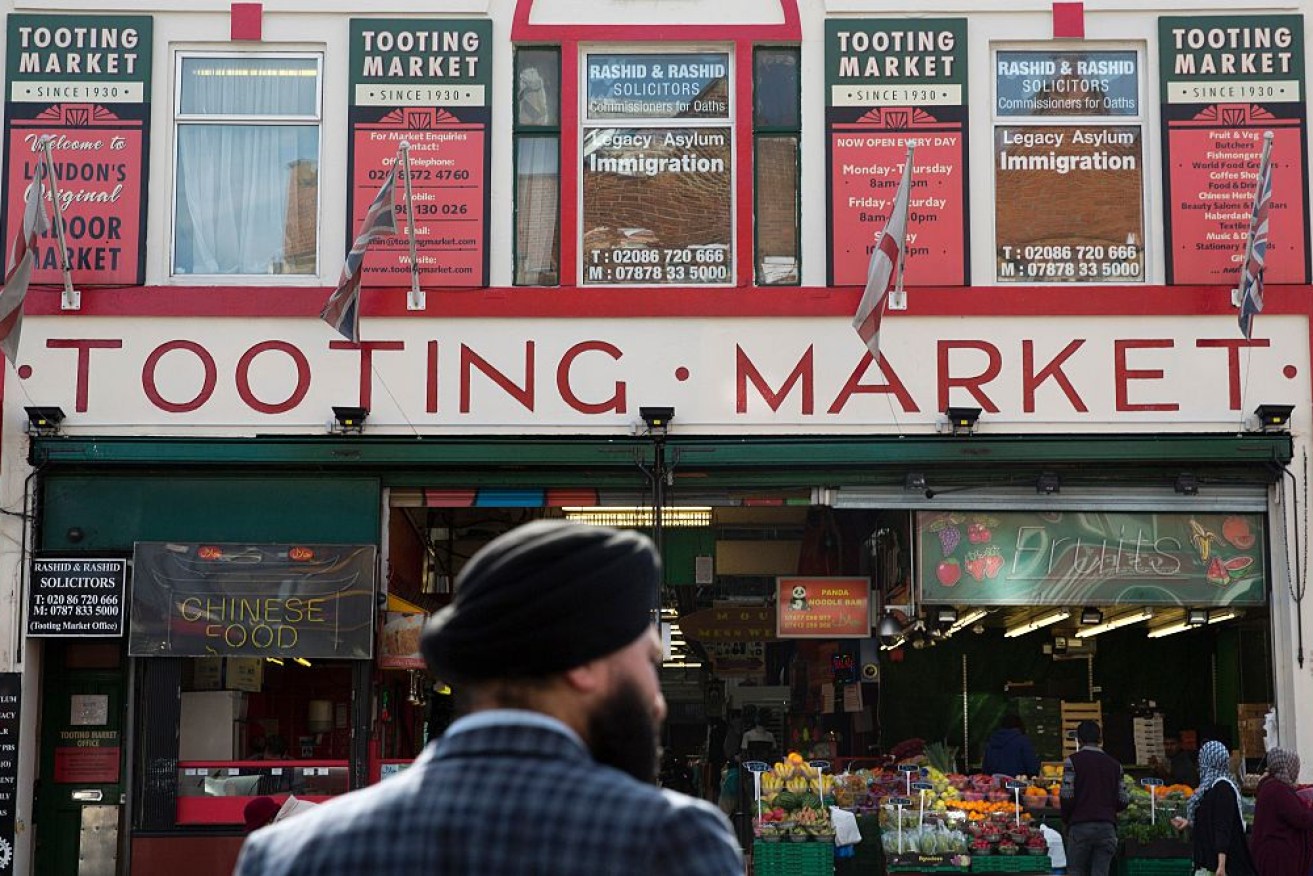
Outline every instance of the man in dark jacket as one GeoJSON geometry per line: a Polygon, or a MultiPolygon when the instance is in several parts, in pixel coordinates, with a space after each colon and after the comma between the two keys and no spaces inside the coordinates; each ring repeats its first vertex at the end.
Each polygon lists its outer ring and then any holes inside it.
{"type": "Polygon", "coordinates": [[[1040,772],[1040,761],[1031,742],[1026,734],[1022,720],[1015,713],[1003,716],[999,726],[987,741],[981,770],[987,774],[1023,775],[1034,776],[1040,772]]]}
{"type": "Polygon", "coordinates": [[[1060,797],[1062,818],[1067,826],[1066,854],[1070,876],[1107,876],[1117,848],[1116,815],[1128,806],[1129,795],[1122,779],[1122,769],[1119,763],[1099,747],[1101,735],[1099,725],[1092,721],[1083,721],[1077,727],[1076,734],[1079,750],[1066,759],[1060,797]]]}

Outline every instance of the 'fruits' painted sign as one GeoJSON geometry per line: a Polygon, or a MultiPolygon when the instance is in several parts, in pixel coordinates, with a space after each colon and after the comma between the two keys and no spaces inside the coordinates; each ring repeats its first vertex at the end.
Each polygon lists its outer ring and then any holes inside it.
{"type": "Polygon", "coordinates": [[[981,605],[1260,605],[1266,601],[1263,516],[1255,514],[1118,513],[1068,511],[1017,512],[922,512],[917,515],[919,583],[924,602],[981,605]]]}

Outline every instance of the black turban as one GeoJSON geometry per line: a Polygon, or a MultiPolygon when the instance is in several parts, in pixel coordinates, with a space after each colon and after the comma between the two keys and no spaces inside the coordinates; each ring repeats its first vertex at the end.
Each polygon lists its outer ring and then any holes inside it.
{"type": "Polygon", "coordinates": [[[426,625],[420,649],[437,677],[451,680],[537,677],[569,669],[617,651],[635,641],[652,621],[659,580],[660,560],[651,540],[638,533],[556,520],[542,520],[524,525],[494,539],[472,557],[457,577],[453,603],[435,615],[426,625]]]}

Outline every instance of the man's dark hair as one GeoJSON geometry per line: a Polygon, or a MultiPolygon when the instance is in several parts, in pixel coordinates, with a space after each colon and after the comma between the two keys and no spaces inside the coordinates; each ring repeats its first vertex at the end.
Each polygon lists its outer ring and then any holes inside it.
{"type": "Polygon", "coordinates": [[[1010,713],[1004,715],[1000,722],[1000,728],[1005,729],[1015,729],[1025,734],[1025,729],[1024,723],[1018,714],[1010,713]]]}
{"type": "Polygon", "coordinates": [[[1090,720],[1080,722],[1076,729],[1076,738],[1079,743],[1084,744],[1097,744],[1100,742],[1101,734],[1099,725],[1095,722],[1090,720]]]}

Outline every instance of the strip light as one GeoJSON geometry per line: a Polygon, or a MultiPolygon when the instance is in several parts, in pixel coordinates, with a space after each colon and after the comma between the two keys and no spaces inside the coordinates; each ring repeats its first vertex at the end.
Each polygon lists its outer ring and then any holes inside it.
{"type": "Polygon", "coordinates": [[[1071,614],[1070,610],[1064,609],[1034,619],[1019,626],[1008,628],[1005,633],[1005,637],[1010,638],[1019,637],[1069,618],[1071,614]]]}
{"type": "MultiPolygon", "coordinates": [[[[575,506],[562,508],[566,520],[593,525],[602,525],[620,528],[633,528],[652,527],[656,521],[653,509],[647,506],[613,506],[579,507],[575,506]]],[[[712,508],[708,506],[673,506],[663,508],[661,515],[662,525],[667,528],[682,527],[711,527],[712,508]]]]}
{"type": "Polygon", "coordinates": [[[1155,615],[1151,608],[1146,608],[1106,621],[1102,624],[1077,630],[1074,635],[1079,638],[1086,638],[1123,627],[1149,620],[1155,615]]]}
{"type": "MultiPolygon", "coordinates": [[[[1185,621],[1181,621],[1149,630],[1148,638],[1160,638],[1193,629],[1198,629],[1202,626],[1198,624],[1190,624],[1185,621]]],[[[1240,615],[1234,610],[1227,609],[1216,613],[1209,612],[1207,623],[1212,624],[1234,619],[1240,615]]]]}
{"type": "Polygon", "coordinates": [[[958,632],[971,626],[988,616],[988,611],[983,609],[974,609],[959,618],[945,633],[946,637],[950,637],[958,632]]]}

